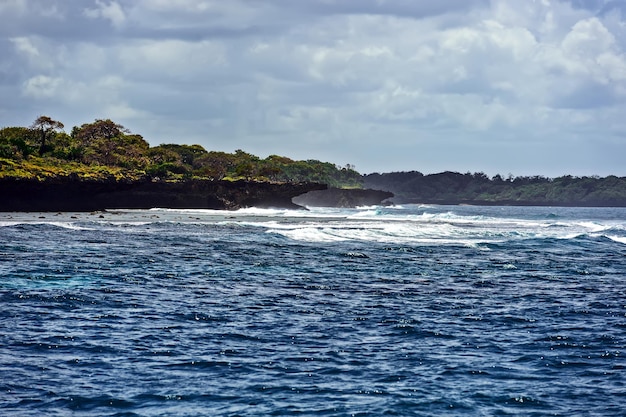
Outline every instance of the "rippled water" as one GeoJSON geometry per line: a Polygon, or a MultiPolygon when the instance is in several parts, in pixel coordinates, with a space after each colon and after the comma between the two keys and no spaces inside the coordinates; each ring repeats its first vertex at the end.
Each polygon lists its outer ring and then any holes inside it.
{"type": "Polygon", "coordinates": [[[100,213],[0,213],[0,416],[208,416],[309,415],[317,416],[562,415],[619,416],[626,410],[626,297],[626,209],[602,209],[408,206],[351,210],[317,209],[307,212],[256,210],[225,212],[190,210],[115,211],[100,213]]]}

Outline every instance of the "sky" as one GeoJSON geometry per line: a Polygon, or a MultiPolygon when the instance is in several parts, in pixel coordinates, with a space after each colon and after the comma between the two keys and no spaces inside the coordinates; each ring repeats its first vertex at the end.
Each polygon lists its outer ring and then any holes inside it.
{"type": "Polygon", "coordinates": [[[0,0],[0,126],[28,126],[40,115],[48,115],[70,127],[108,118],[141,135],[153,146],[163,143],[199,144],[207,149],[231,152],[238,149],[263,157],[275,154],[297,159],[316,159],[342,165],[351,164],[361,173],[417,170],[426,173],[448,171],[509,175],[626,175],[626,0],[100,0],[0,0]]]}

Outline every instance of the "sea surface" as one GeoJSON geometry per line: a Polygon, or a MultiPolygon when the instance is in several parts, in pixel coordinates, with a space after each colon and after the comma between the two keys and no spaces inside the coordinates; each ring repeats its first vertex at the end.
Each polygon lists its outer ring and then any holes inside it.
{"type": "Polygon", "coordinates": [[[301,211],[248,209],[232,212],[200,210],[117,210],[93,213],[0,213],[0,416],[536,416],[625,416],[626,408],[626,208],[477,207],[408,205],[301,211]]]}

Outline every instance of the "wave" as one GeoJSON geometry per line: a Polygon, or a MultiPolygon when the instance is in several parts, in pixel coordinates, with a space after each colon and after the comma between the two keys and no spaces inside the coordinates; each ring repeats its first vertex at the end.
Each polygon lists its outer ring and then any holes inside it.
{"type": "Polygon", "coordinates": [[[339,241],[371,242],[388,244],[429,245],[450,245],[473,246],[484,244],[504,243],[516,241],[541,240],[559,240],[564,241],[588,238],[594,240],[601,238],[607,238],[617,243],[626,244],[626,237],[610,235],[600,235],[573,233],[565,235],[558,235],[538,233],[533,231],[516,231],[486,230],[471,232],[456,229],[450,226],[434,227],[418,230],[408,227],[386,228],[364,227],[342,227],[314,226],[310,225],[305,227],[268,227],[267,233],[280,235],[294,240],[315,243],[339,241]]]}
{"type": "Polygon", "coordinates": [[[19,221],[0,221],[0,227],[12,227],[35,226],[51,226],[57,228],[72,230],[95,230],[95,229],[81,225],[79,225],[73,222],[62,222],[54,221],[50,222],[42,221],[19,221]]]}
{"type": "Polygon", "coordinates": [[[568,240],[587,237],[592,239],[605,238],[620,244],[626,244],[626,225],[623,220],[614,220],[621,212],[607,212],[602,216],[586,218],[588,212],[569,210],[548,216],[543,214],[546,209],[530,208],[438,206],[407,205],[403,206],[379,206],[352,208],[312,208],[308,210],[249,208],[233,211],[192,209],[113,210],[101,213],[96,217],[84,213],[76,216],[66,213],[51,221],[37,217],[39,213],[22,213],[9,218],[0,219],[0,227],[18,227],[44,225],[71,230],[112,230],[145,233],[160,233],[170,228],[188,227],[188,232],[195,235],[213,233],[213,227],[234,226],[261,228],[268,233],[303,242],[330,242],[353,241],[424,245],[475,245],[534,239],[551,239],[568,240]]]}
{"type": "MultiPolygon", "coordinates": [[[[533,239],[549,239],[568,240],[583,237],[595,238],[606,237],[616,242],[623,243],[626,239],[626,228],[622,223],[558,219],[556,223],[553,218],[542,220],[492,216],[472,214],[461,214],[450,211],[440,212],[420,212],[394,213],[384,208],[377,208],[373,210],[367,209],[345,213],[344,217],[332,221],[321,219],[309,219],[303,223],[283,223],[279,221],[265,224],[269,232],[297,240],[315,242],[346,240],[407,244],[474,245],[485,243],[497,243],[533,239]]],[[[264,226],[258,222],[256,226],[264,226]]]]}
{"type": "Polygon", "coordinates": [[[625,244],[626,246],[626,237],[622,236],[618,236],[606,235],[607,238],[613,241],[618,243],[625,244]]]}
{"type": "MultiPolygon", "coordinates": [[[[283,224],[277,223],[265,224],[268,233],[273,233],[297,240],[313,242],[338,241],[342,240],[367,241],[383,243],[422,244],[453,244],[472,245],[478,243],[496,242],[513,239],[533,237],[517,230],[500,230],[494,229],[472,230],[452,224],[442,223],[418,224],[414,222],[358,222],[314,223],[309,223],[305,225],[295,224],[283,224]]],[[[256,226],[265,226],[257,223],[256,226]]]]}

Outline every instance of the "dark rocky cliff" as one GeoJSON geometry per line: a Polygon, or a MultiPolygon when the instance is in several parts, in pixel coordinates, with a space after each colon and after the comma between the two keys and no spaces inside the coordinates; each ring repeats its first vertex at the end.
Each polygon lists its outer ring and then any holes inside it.
{"type": "Polygon", "coordinates": [[[9,179],[0,179],[0,211],[89,211],[120,208],[137,209],[156,208],[198,208],[231,210],[246,207],[302,208],[292,202],[292,198],[310,191],[326,189],[327,185],[311,183],[278,183],[247,181],[225,181],[191,180],[179,182],[153,182],[149,180],[129,182],[110,180],[87,181],[68,178],[56,178],[45,181],[9,179]]]}
{"type": "Polygon", "coordinates": [[[339,207],[344,208],[349,207],[368,206],[385,204],[385,200],[394,196],[392,192],[368,189],[346,189],[330,188],[326,190],[318,190],[312,191],[294,198],[294,203],[305,206],[314,207],[339,207]]]}

